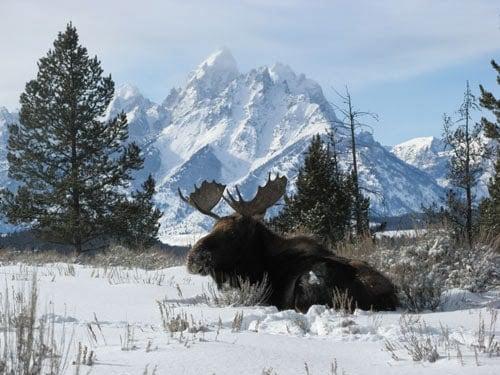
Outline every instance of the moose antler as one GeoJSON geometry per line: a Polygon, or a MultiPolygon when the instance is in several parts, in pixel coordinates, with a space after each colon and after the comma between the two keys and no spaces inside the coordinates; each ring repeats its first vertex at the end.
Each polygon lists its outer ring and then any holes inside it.
{"type": "Polygon", "coordinates": [[[229,191],[227,193],[228,197],[223,196],[223,198],[231,207],[235,211],[244,216],[264,216],[268,208],[274,205],[284,194],[286,190],[287,179],[284,175],[280,178],[278,174],[275,179],[271,181],[271,173],[269,173],[268,180],[264,187],[259,186],[255,197],[250,201],[245,201],[242,197],[240,192],[237,186],[235,187],[238,198],[238,200],[234,199],[234,198],[229,191]]]}
{"type": "Polygon", "coordinates": [[[194,184],[195,191],[190,194],[188,198],[184,197],[179,187],[178,192],[181,199],[196,209],[200,212],[211,217],[215,219],[219,219],[221,217],[211,211],[215,207],[222,197],[226,186],[218,183],[214,181],[213,182],[203,181],[199,188],[194,184]]]}

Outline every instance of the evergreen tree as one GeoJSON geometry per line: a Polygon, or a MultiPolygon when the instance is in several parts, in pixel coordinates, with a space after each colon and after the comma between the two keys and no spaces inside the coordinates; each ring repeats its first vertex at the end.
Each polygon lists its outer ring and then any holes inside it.
{"type": "MultiPolygon", "coordinates": [[[[495,141],[496,145],[496,152],[492,154],[495,159],[494,166],[494,173],[488,185],[489,197],[483,200],[480,205],[481,223],[482,227],[492,236],[498,236],[500,233],[500,150],[498,143],[500,140],[500,99],[496,99],[494,95],[480,86],[481,93],[480,102],[481,106],[491,111],[495,117],[495,122],[490,121],[484,117],[481,120],[483,126],[487,137],[495,141]]],[[[500,66],[493,60],[490,62],[497,73],[497,84],[500,84],[500,66]]]]}
{"type": "Polygon", "coordinates": [[[480,161],[485,153],[485,147],[482,143],[481,134],[482,128],[481,124],[471,124],[472,119],[471,113],[478,108],[477,101],[467,82],[463,101],[458,111],[458,119],[453,119],[445,114],[443,136],[446,147],[451,151],[451,157],[448,174],[449,179],[453,188],[449,193],[447,199],[448,206],[447,213],[449,221],[462,226],[468,245],[472,246],[474,232],[476,228],[474,220],[474,199],[473,190],[477,184],[479,174],[482,170],[480,161]]]}
{"type": "Polygon", "coordinates": [[[350,174],[343,172],[339,166],[337,158],[337,153],[334,142],[325,143],[319,135],[313,137],[305,156],[304,163],[299,170],[296,186],[296,194],[285,198],[285,206],[281,213],[270,222],[279,230],[288,232],[303,228],[317,236],[327,243],[336,243],[349,235],[351,227],[351,217],[353,206],[353,193],[354,185],[350,174]]]}
{"type": "MultiPolygon", "coordinates": [[[[467,211],[468,209],[467,202],[457,189],[448,189],[445,198],[445,208],[442,213],[444,225],[451,231],[452,237],[458,240],[466,238],[468,241],[467,222],[467,211]]],[[[435,213],[439,215],[439,211],[435,213]]]]}
{"type": "Polygon", "coordinates": [[[110,76],[105,77],[98,59],[89,57],[87,49],[80,45],[77,31],[70,23],[64,32],[59,33],[52,50],[39,60],[37,77],[26,84],[26,88],[20,99],[21,107],[18,124],[11,124],[9,128],[8,159],[10,177],[21,183],[17,192],[2,191],[2,205],[10,222],[17,224],[26,223],[38,230],[45,238],[55,242],[73,245],[78,254],[94,239],[113,236],[113,214],[124,199],[124,192],[132,178],[131,173],[143,167],[143,161],[139,148],[135,143],[127,144],[128,128],[126,117],[123,113],[107,121],[102,120],[114,93],[114,84],[110,76]]]}
{"type": "Polygon", "coordinates": [[[163,214],[153,206],[153,197],[155,193],[155,181],[150,174],[148,178],[142,185],[142,190],[138,190],[133,193],[131,199],[126,199],[116,206],[112,224],[113,230],[119,240],[130,247],[141,249],[155,244],[158,240],[157,235],[159,228],[159,220],[163,214]]]}

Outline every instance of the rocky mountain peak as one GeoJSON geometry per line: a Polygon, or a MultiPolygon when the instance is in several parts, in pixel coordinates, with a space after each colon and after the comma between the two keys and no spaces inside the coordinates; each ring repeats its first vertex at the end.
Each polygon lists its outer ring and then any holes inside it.
{"type": "Polygon", "coordinates": [[[193,92],[199,99],[206,97],[210,98],[215,96],[225,89],[230,82],[236,78],[239,74],[236,61],[229,50],[226,48],[221,48],[203,61],[190,75],[187,85],[187,89],[193,92]]]}

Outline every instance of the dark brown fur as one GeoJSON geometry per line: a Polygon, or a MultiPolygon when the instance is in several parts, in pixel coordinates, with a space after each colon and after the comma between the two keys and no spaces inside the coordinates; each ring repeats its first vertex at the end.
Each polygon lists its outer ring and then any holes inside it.
{"type": "Polygon", "coordinates": [[[256,219],[235,214],[221,219],[216,222],[211,233],[199,240],[188,254],[187,268],[190,272],[205,275],[212,275],[219,287],[226,282],[236,286],[238,276],[248,279],[252,282],[260,282],[267,273],[272,292],[267,303],[274,305],[280,309],[294,309],[305,312],[311,305],[318,304],[332,305],[333,290],[346,291],[353,300],[353,305],[363,309],[394,310],[398,304],[394,286],[387,278],[364,262],[354,261],[334,255],[314,240],[305,236],[285,238],[272,232],[256,219]]]}

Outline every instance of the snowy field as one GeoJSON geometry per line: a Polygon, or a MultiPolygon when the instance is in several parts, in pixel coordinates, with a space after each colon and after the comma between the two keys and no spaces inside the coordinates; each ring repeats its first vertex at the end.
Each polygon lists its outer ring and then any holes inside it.
{"type": "Polygon", "coordinates": [[[211,278],[189,275],[183,266],[151,271],[111,268],[107,269],[65,264],[51,264],[35,268],[24,265],[1,266],[0,287],[3,297],[15,291],[28,290],[35,271],[39,293],[39,314],[54,314],[56,333],[66,332],[66,342],[69,347],[67,374],[77,374],[77,347],[87,348],[87,354],[93,351],[92,366],[82,365],[78,370],[80,374],[275,374],[283,375],[296,374],[320,375],[325,374],[500,374],[500,357],[488,356],[481,348],[481,331],[485,332],[487,342],[492,331],[498,337],[498,328],[490,328],[490,318],[500,307],[500,291],[481,295],[455,290],[449,291],[443,300],[442,311],[411,315],[395,312],[380,313],[357,311],[351,315],[329,310],[322,306],[313,306],[306,315],[288,311],[278,312],[274,307],[216,307],[210,301],[211,278]],[[414,361],[409,351],[414,343],[435,348],[435,361],[414,361]],[[486,328],[481,330],[481,320],[486,328]]]}

